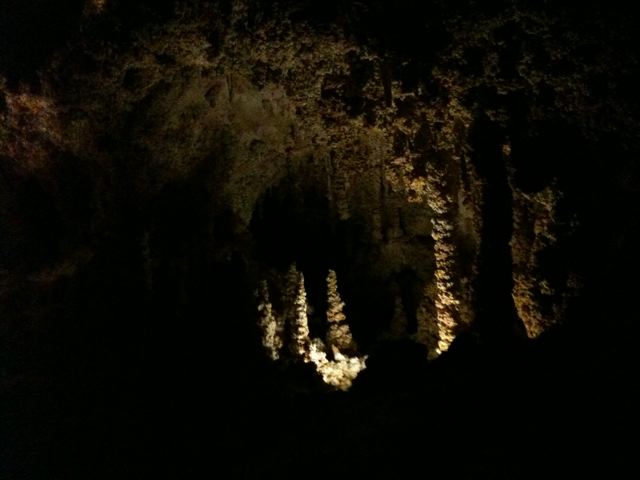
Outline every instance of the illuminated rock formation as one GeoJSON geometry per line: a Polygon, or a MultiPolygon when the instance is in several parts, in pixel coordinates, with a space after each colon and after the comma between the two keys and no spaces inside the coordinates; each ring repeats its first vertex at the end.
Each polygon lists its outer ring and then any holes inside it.
{"type": "MultiPolygon", "coordinates": [[[[325,383],[339,390],[348,390],[357,376],[366,366],[367,356],[355,355],[356,346],[342,310],[344,306],[337,289],[337,278],[335,272],[331,269],[327,278],[329,303],[327,318],[329,324],[328,339],[331,350],[329,356],[324,342],[318,338],[311,338],[308,323],[308,306],[303,274],[292,263],[286,275],[283,302],[290,313],[289,321],[290,335],[288,346],[294,360],[313,364],[325,383]]],[[[276,361],[281,359],[280,351],[283,346],[283,336],[284,326],[274,314],[266,281],[260,281],[258,291],[258,324],[262,334],[261,341],[265,352],[271,360],[276,361]]]]}
{"type": "Polygon", "coordinates": [[[353,353],[357,351],[357,347],[354,341],[348,324],[346,320],[346,316],[343,311],[345,305],[340,296],[338,289],[336,272],[330,269],[327,278],[327,294],[328,298],[327,319],[329,326],[327,334],[327,344],[333,354],[340,353],[344,355],[349,352],[353,353]]]}
{"type": "Polygon", "coordinates": [[[366,368],[366,356],[346,356],[334,350],[333,355],[333,360],[328,360],[325,344],[319,339],[315,339],[311,342],[310,351],[310,361],[314,363],[318,372],[325,383],[337,389],[345,391],[351,387],[352,383],[361,371],[366,368]]]}
{"type": "Polygon", "coordinates": [[[455,263],[456,248],[453,238],[454,226],[450,220],[453,201],[448,194],[444,171],[442,166],[434,166],[428,172],[427,176],[428,188],[428,202],[435,215],[432,220],[435,257],[436,261],[435,282],[437,292],[435,305],[436,309],[438,332],[437,353],[441,353],[447,350],[454,338],[460,321],[459,310],[460,301],[456,292],[455,263]]]}
{"type": "Polygon", "coordinates": [[[298,279],[298,283],[295,301],[294,303],[295,315],[291,328],[291,343],[290,345],[292,353],[302,359],[306,362],[310,361],[310,340],[307,313],[307,301],[304,280],[304,275],[300,273],[298,279]]]}
{"type": "MultiPolygon", "coordinates": [[[[551,446],[577,445],[584,455],[602,450],[586,436],[575,443],[553,435],[553,425],[582,434],[593,424],[612,423],[610,438],[626,443],[615,427],[631,416],[623,412],[586,424],[565,409],[586,399],[626,398],[634,374],[621,367],[635,363],[635,282],[640,226],[640,42],[636,19],[616,2],[484,1],[297,0],[13,0],[0,10],[0,378],[3,451],[0,478],[137,478],[154,477],[143,460],[168,451],[158,468],[165,476],[198,478],[198,457],[210,472],[211,431],[239,461],[229,473],[215,465],[222,478],[269,478],[290,475],[404,478],[427,469],[434,478],[533,477],[559,457],[575,464],[576,455],[530,453],[537,432],[548,432],[551,446]],[[514,434],[478,447],[487,428],[514,434]],[[358,392],[325,396],[329,389],[346,390],[354,383],[358,392]]],[[[604,448],[619,457],[626,449],[604,448]]]]}
{"type": "Polygon", "coordinates": [[[292,263],[288,269],[284,279],[283,304],[283,315],[285,322],[291,325],[294,324],[297,314],[296,308],[298,296],[299,283],[300,279],[300,274],[295,263],[292,263]]]}
{"type": "Polygon", "coordinates": [[[541,258],[556,248],[559,227],[557,217],[557,207],[561,196],[558,191],[549,186],[542,191],[528,194],[512,186],[514,201],[514,231],[511,242],[511,249],[513,261],[513,299],[519,316],[523,321],[529,338],[535,338],[552,326],[562,321],[568,300],[576,295],[580,289],[580,278],[571,271],[565,272],[560,276],[561,282],[548,277],[548,273],[541,263],[541,258]]]}
{"type": "MultiPolygon", "coordinates": [[[[79,7],[80,27],[41,63],[32,86],[7,79],[0,82],[0,154],[3,164],[2,221],[12,227],[2,258],[43,269],[82,250],[110,244],[109,234],[140,223],[139,231],[127,231],[127,240],[138,245],[145,234],[152,247],[144,255],[149,278],[158,265],[172,272],[182,267],[186,278],[200,265],[226,265],[235,257],[243,264],[282,268],[293,254],[276,261],[257,257],[252,224],[267,196],[284,192],[296,200],[309,191],[325,202],[307,222],[323,224],[334,242],[326,256],[346,259],[340,267],[356,273],[345,281],[383,287],[402,272],[411,272],[406,316],[417,321],[415,337],[433,352],[444,351],[458,332],[472,326],[479,303],[491,310],[491,302],[478,297],[478,267],[487,240],[482,222],[495,214],[483,203],[489,184],[508,181],[512,191],[499,200],[512,223],[511,245],[505,241],[498,247],[512,257],[512,265],[501,265],[518,315],[532,337],[559,323],[568,300],[578,289],[578,274],[567,265],[556,267],[543,260],[551,254],[560,257],[580,234],[580,217],[567,212],[592,198],[577,187],[572,172],[584,170],[579,160],[562,168],[525,156],[529,147],[561,126],[589,146],[614,137],[621,150],[633,151],[639,129],[631,107],[610,86],[628,79],[632,64],[613,43],[593,41],[600,35],[617,35],[596,21],[589,28],[594,38],[577,35],[564,11],[550,17],[525,4],[479,16],[451,15],[441,26],[445,44],[424,49],[425,58],[349,34],[369,12],[365,2],[354,2],[345,21],[320,26],[309,20],[298,21],[299,11],[284,1],[268,8],[262,3],[231,1],[224,8],[214,2],[177,2],[161,15],[148,17],[130,3],[92,0],[79,7]],[[33,239],[50,230],[62,232],[57,252],[39,255],[33,239]],[[19,200],[24,191],[40,191],[42,208],[50,206],[54,214],[28,217],[29,202],[19,200]],[[480,150],[491,164],[509,161],[518,173],[499,173],[492,179],[480,168],[480,150]],[[515,133],[512,159],[507,160],[498,153],[504,138],[515,133]],[[524,188],[514,177],[531,173],[541,179],[538,186],[524,188]],[[115,35],[130,9],[140,16],[121,36],[115,35]],[[169,232],[181,231],[190,242],[180,247],[169,232]],[[175,205],[183,205],[180,214],[167,215],[175,205]],[[82,8],[101,15],[81,15],[82,8]]],[[[297,276],[281,308],[289,326],[302,317],[302,305],[295,306],[299,288],[297,276]]],[[[630,161],[616,163],[616,178],[603,191],[618,191],[633,170],[630,161]]],[[[392,311],[395,295],[369,297],[382,311],[392,311]]],[[[601,169],[612,168],[602,159],[584,175],[595,182],[601,169]]],[[[570,149],[558,165],[572,158],[570,149]]],[[[589,262],[585,255],[572,263],[589,262]]]]}
{"type": "Polygon", "coordinates": [[[263,280],[259,285],[258,295],[259,299],[258,308],[258,323],[262,333],[262,345],[269,357],[273,360],[278,360],[280,356],[280,351],[282,347],[282,326],[274,314],[272,305],[269,296],[269,291],[267,282],[263,280]]]}

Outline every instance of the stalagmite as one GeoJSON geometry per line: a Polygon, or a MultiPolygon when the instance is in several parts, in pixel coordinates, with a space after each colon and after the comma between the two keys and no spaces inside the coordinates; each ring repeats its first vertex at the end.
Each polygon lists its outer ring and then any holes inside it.
{"type": "Polygon", "coordinates": [[[429,165],[427,177],[427,200],[434,213],[432,220],[432,234],[436,264],[435,278],[436,292],[435,298],[438,332],[438,340],[436,350],[438,354],[446,351],[455,337],[457,327],[459,323],[459,306],[460,302],[457,297],[453,275],[455,268],[455,256],[456,252],[455,241],[453,237],[454,229],[451,219],[454,206],[454,201],[447,192],[446,170],[435,162],[429,165]]]}
{"type": "Polygon", "coordinates": [[[327,292],[328,298],[327,319],[329,323],[329,329],[327,333],[327,344],[333,353],[339,352],[343,354],[348,353],[355,353],[357,347],[354,341],[343,310],[345,305],[340,296],[338,289],[336,272],[330,269],[327,278],[327,292]]]}
{"type": "Polygon", "coordinates": [[[306,362],[310,361],[310,343],[308,322],[307,313],[307,303],[305,286],[304,281],[304,275],[300,272],[298,280],[298,285],[295,302],[295,318],[292,326],[291,335],[291,348],[293,353],[306,362]]]}
{"type": "Polygon", "coordinates": [[[437,296],[435,292],[436,289],[435,282],[429,282],[423,289],[422,298],[418,306],[416,314],[417,327],[416,340],[427,347],[430,358],[435,358],[439,354],[438,349],[439,333],[435,298],[437,296]]]}
{"type": "Polygon", "coordinates": [[[282,346],[282,329],[280,323],[274,314],[270,300],[268,286],[267,282],[264,280],[260,282],[258,294],[259,299],[258,308],[259,317],[258,318],[258,323],[261,329],[262,335],[262,344],[268,356],[274,361],[279,359],[282,346]]]}

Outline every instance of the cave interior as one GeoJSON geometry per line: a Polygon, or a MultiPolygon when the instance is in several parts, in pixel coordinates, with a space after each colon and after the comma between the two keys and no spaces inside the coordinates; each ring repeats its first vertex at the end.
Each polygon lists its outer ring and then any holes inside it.
{"type": "Polygon", "coordinates": [[[579,5],[521,0],[388,1],[114,0],[7,0],[0,11],[0,479],[246,478],[424,476],[436,478],[513,479],[594,474],[620,479],[635,467],[634,425],[637,415],[637,280],[640,228],[638,19],[617,1],[588,0],[579,5]],[[334,270],[345,317],[365,366],[342,391],[324,381],[319,366],[289,349],[301,315],[286,279],[293,264],[304,277],[303,317],[312,338],[329,338],[327,273],[334,270]],[[264,350],[267,326],[284,342],[274,362],[264,350]],[[267,302],[275,315],[261,324],[258,318],[267,302]],[[261,281],[268,287],[269,302],[259,296],[261,281]]]}

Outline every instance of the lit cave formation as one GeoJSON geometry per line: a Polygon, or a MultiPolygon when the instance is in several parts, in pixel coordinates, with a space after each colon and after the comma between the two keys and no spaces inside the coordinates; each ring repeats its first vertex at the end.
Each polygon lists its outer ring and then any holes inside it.
{"type": "Polygon", "coordinates": [[[308,306],[303,274],[298,271],[293,264],[287,274],[283,305],[283,313],[276,314],[270,301],[268,285],[265,280],[260,283],[258,311],[259,315],[259,323],[262,333],[262,344],[269,357],[273,360],[279,360],[281,351],[286,342],[285,327],[288,323],[290,327],[290,345],[293,356],[307,363],[313,363],[324,382],[338,389],[347,390],[360,371],[365,368],[366,357],[357,356],[357,349],[343,310],[345,305],[338,291],[336,271],[329,270],[327,281],[328,308],[326,318],[329,325],[326,337],[326,344],[319,338],[311,338],[308,323],[308,306]]]}
{"type": "Polygon", "coordinates": [[[552,1],[394,0],[131,0],[13,0],[0,7],[0,479],[249,478],[331,476],[407,478],[418,470],[435,478],[572,478],[601,469],[605,478],[621,478],[632,450],[624,440],[637,409],[633,389],[637,351],[637,284],[640,207],[639,20],[617,1],[586,0],[577,6],[552,1]]]}

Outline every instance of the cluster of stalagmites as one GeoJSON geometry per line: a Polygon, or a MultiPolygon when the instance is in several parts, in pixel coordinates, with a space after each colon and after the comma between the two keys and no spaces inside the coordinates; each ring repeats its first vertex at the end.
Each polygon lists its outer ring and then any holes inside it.
{"type": "Polygon", "coordinates": [[[297,270],[296,266],[292,265],[287,273],[285,290],[283,294],[283,310],[280,314],[275,312],[270,299],[268,283],[264,280],[260,282],[258,293],[258,321],[262,334],[262,346],[271,360],[276,361],[287,357],[295,361],[301,361],[305,363],[313,363],[324,382],[340,390],[347,390],[361,370],[365,368],[366,356],[359,355],[343,310],[345,305],[338,291],[337,276],[334,270],[330,270],[327,279],[327,293],[328,297],[327,320],[329,324],[326,336],[326,343],[319,338],[311,338],[308,322],[308,306],[303,274],[297,270]],[[285,339],[287,330],[289,334],[285,339]]]}

